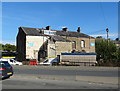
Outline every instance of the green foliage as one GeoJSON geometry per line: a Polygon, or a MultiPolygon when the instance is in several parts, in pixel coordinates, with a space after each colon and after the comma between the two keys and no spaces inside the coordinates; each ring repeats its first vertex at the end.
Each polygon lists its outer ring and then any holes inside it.
{"type": "Polygon", "coordinates": [[[8,44],[2,45],[4,44],[0,44],[0,50],[7,51],[16,51],[16,46],[14,45],[8,44]]]}
{"type": "Polygon", "coordinates": [[[117,49],[116,45],[109,39],[110,40],[106,40],[102,38],[96,38],[96,46],[97,60],[100,65],[102,65],[110,63],[115,64],[113,63],[118,63],[118,62],[120,59],[120,51],[118,50],[117,49]]]}
{"type": "Polygon", "coordinates": [[[3,44],[0,44],[0,50],[3,50],[3,44]]]}

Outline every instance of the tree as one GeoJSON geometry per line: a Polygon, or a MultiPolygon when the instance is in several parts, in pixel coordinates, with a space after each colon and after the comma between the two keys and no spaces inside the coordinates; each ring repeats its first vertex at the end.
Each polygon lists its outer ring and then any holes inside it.
{"type": "Polygon", "coordinates": [[[97,37],[96,40],[96,46],[97,60],[99,64],[100,62],[103,63],[103,64],[112,62],[112,63],[116,61],[117,61],[116,52],[117,52],[117,48],[115,44],[109,39],[110,40],[106,40],[100,37],[97,37]]]}
{"type": "Polygon", "coordinates": [[[16,51],[16,46],[14,45],[8,44],[2,45],[4,44],[0,44],[0,50],[7,51],[16,51]]]}
{"type": "Polygon", "coordinates": [[[2,44],[0,44],[0,50],[3,50],[4,45],[2,44]]]}

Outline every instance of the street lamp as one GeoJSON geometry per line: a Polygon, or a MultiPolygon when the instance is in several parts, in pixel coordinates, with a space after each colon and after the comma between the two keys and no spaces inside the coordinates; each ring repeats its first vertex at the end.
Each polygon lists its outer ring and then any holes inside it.
{"type": "Polygon", "coordinates": [[[110,29],[106,28],[107,36],[107,41],[108,39],[108,34],[109,30],[110,29]]]}
{"type": "Polygon", "coordinates": [[[107,47],[108,45],[108,34],[109,30],[110,29],[106,28],[107,36],[107,47]]]}

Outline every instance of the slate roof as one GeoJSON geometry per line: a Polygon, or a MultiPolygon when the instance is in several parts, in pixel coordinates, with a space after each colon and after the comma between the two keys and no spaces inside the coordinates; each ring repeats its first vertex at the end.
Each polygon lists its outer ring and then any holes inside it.
{"type": "MultiPolygon", "coordinates": [[[[91,38],[95,38],[93,37],[82,33],[70,31],[65,31],[67,32],[60,30],[62,31],[58,30],[50,30],[52,31],[56,31],[56,35],[65,36],[74,37],[78,37],[91,38]]],[[[40,33],[41,28],[40,30],[40,28],[32,28],[24,27],[20,27],[26,34],[27,35],[39,36],[44,35],[40,33]]],[[[45,31],[47,29],[43,29],[45,31]]]]}
{"type": "Polygon", "coordinates": [[[120,44],[120,40],[117,41],[115,40],[112,41],[116,44],[120,44]]]}
{"type": "Polygon", "coordinates": [[[34,28],[30,28],[24,27],[20,27],[25,33],[27,35],[39,36],[42,35],[38,32],[41,30],[34,28]]]}
{"type": "Polygon", "coordinates": [[[53,40],[58,41],[67,42],[71,42],[71,41],[64,38],[60,36],[56,36],[58,35],[54,36],[50,36],[53,40]]]}
{"type": "Polygon", "coordinates": [[[81,37],[88,38],[94,38],[92,37],[82,33],[70,31],[64,32],[66,31],[57,31],[56,34],[62,36],[77,37],[81,37]]]}

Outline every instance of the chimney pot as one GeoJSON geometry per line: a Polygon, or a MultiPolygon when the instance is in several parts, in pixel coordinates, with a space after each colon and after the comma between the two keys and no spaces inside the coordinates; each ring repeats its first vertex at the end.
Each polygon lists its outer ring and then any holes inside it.
{"type": "Polygon", "coordinates": [[[64,32],[68,31],[68,29],[66,26],[64,29],[63,27],[63,31],[66,31],[64,32]]]}
{"type": "Polygon", "coordinates": [[[81,31],[80,28],[79,26],[77,32],[80,32],[81,31]]]}
{"type": "Polygon", "coordinates": [[[48,26],[47,25],[46,30],[50,30],[50,26],[48,26]]]}

